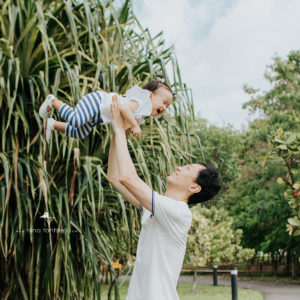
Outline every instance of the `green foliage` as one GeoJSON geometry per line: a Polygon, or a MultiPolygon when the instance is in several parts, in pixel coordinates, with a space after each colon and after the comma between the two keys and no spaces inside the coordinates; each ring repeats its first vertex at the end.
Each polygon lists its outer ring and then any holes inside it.
{"type": "MultiPolygon", "coordinates": [[[[285,192],[285,197],[293,209],[293,213],[294,217],[288,219],[288,230],[291,234],[300,235],[299,227],[300,223],[298,190],[299,172],[299,150],[300,108],[300,50],[290,52],[287,59],[275,58],[274,64],[270,66],[268,72],[265,76],[271,85],[271,89],[259,95],[257,91],[252,90],[248,93],[255,95],[244,107],[249,107],[253,112],[258,111],[265,113],[267,124],[269,127],[269,138],[273,147],[269,153],[277,153],[277,157],[280,157],[285,167],[287,174],[284,181],[290,190],[285,192]]],[[[265,164],[268,155],[264,159],[265,164]]],[[[275,162],[279,161],[275,157],[275,162]]]]}
{"type": "Polygon", "coordinates": [[[271,83],[268,91],[260,91],[250,87],[245,87],[245,92],[251,95],[251,100],[244,104],[244,108],[248,108],[251,113],[259,113],[260,117],[249,124],[249,129],[241,134],[241,140],[242,146],[239,151],[238,156],[240,176],[229,188],[221,203],[227,207],[234,218],[234,227],[243,229],[242,246],[253,248],[267,252],[275,253],[279,250],[296,251],[297,240],[288,236],[286,229],[286,220],[295,214],[292,210],[286,198],[285,188],[276,184],[277,177],[286,178],[287,169],[279,158],[269,159],[271,154],[274,153],[274,145],[280,153],[284,153],[286,147],[295,147],[291,136],[281,143],[273,140],[277,129],[282,128],[287,131],[294,133],[299,132],[300,89],[299,80],[300,71],[299,66],[300,51],[292,51],[286,59],[275,58],[273,64],[268,67],[265,77],[271,83]],[[286,145],[287,140],[291,142],[290,146],[286,145]]]}
{"type": "Polygon", "coordinates": [[[110,127],[98,126],[84,142],[63,137],[60,133],[55,133],[50,144],[46,145],[42,134],[44,125],[38,114],[38,107],[49,92],[74,106],[85,93],[99,89],[123,93],[134,83],[143,84],[154,77],[156,73],[164,74],[176,94],[176,100],[170,110],[170,115],[158,119],[149,119],[143,129],[143,136],[140,140],[129,139],[129,148],[140,175],[147,183],[160,192],[164,191],[165,183],[162,179],[177,165],[191,161],[191,131],[185,119],[193,119],[192,99],[181,80],[180,72],[172,48],[165,48],[161,33],[153,39],[148,31],[143,29],[133,15],[129,1],[123,1],[117,10],[110,1],[69,1],[23,0],[6,1],[0,0],[0,106],[1,110],[0,171],[0,294],[0,298],[49,299],[98,299],[104,278],[101,270],[107,268],[111,272],[110,280],[109,299],[118,299],[118,293],[112,261],[119,258],[124,264],[136,246],[137,234],[140,228],[139,218],[136,210],[127,205],[106,181],[107,160],[111,131],[110,127]],[[40,217],[45,211],[54,219],[51,224],[42,223],[40,217]],[[168,64],[172,68],[171,79],[165,71],[168,64]],[[48,229],[43,233],[34,232],[37,228],[48,229]],[[49,229],[57,229],[58,233],[49,229]]]}
{"type": "Polygon", "coordinates": [[[218,168],[222,176],[223,191],[227,189],[227,184],[230,184],[238,175],[237,153],[241,147],[240,135],[230,127],[219,128],[213,125],[209,125],[205,120],[199,118],[190,125],[195,127],[195,141],[192,154],[197,158],[198,161],[209,161],[218,168]]]}
{"type": "Polygon", "coordinates": [[[296,236],[300,235],[300,133],[284,132],[281,128],[277,130],[277,135],[273,138],[273,143],[275,147],[277,156],[279,156],[284,164],[286,168],[287,172],[283,180],[280,176],[276,181],[280,184],[285,184],[286,188],[285,194],[285,198],[289,203],[292,209],[292,217],[288,219],[287,229],[291,235],[293,234],[296,236]]]}
{"type": "Polygon", "coordinates": [[[186,256],[186,262],[193,264],[194,267],[202,265],[229,262],[234,263],[238,263],[246,261],[252,258],[254,254],[254,249],[243,249],[240,244],[242,234],[242,230],[235,230],[232,225],[233,223],[233,218],[229,216],[228,212],[223,209],[217,209],[215,206],[208,209],[199,205],[192,208],[193,217],[192,224],[188,237],[186,256]]]}
{"type": "Polygon", "coordinates": [[[280,249],[288,250],[290,244],[289,237],[286,231],[285,224],[286,219],[290,214],[290,209],[284,198],[283,194],[284,190],[274,182],[270,182],[273,178],[274,167],[262,172],[263,174],[257,173],[256,177],[251,177],[242,181],[236,185],[236,189],[232,189],[228,192],[226,205],[234,218],[234,227],[243,229],[242,245],[245,247],[250,247],[260,251],[275,253],[280,249]],[[266,185],[266,189],[260,188],[264,184],[266,185]]]}
{"type": "Polygon", "coordinates": [[[245,86],[245,91],[252,95],[251,100],[244,104],[243,108],[249,108],[251,113],[258,112],[262,112],[266,117],[269,126],[272,126],[271,130],[275,131],[277,129],[281,127],[285,130],[299,130],[300,120],[299,121],[300,101],[300,50],[290,52],[286,60],[282,59],[278,57],[274,58],[274,63],[268,67],[265,77],[269,82],[271,86],[269,90],[261,93],[261,92],[245,86]]]}

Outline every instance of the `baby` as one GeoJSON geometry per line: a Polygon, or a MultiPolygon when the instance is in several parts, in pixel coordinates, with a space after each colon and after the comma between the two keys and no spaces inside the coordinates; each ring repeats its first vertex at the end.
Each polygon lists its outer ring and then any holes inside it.
{"type": "MultiPolygon", "coordinates": [[[[99,124],[107,124],[111,123],[111,116],[110,105],[112,102],[112,97],[116,93],[108,93],[101,91],[97,91],[86,95],[79,101],[74,109],[65,103],[59,100],[53,94],[49,94],[39,109],[39,113],[42,118],[47,118],[46,131],[46,141],[49,142],[52,133],[55,129],[63,133],[67,136],[79,139],[83,139],[92,131],[93,127],[99,124]],[[60,122],[48,117],[49,111],[54,108],[57,110],[60,117],[68,122],[60,122]]],[[[144,123],[144,117],[151,116],[155,117],[164,113],[171,103],[173,99],[173,95],[169,86],[162,80],[149,81],[142,89],[136,85],[129,89],[124,96],[118,95],[121,105],[120,110],[125,122],[125,128],[132,132],[134,137],[139,137],[141,134],[140,124],[144,123]]]]}

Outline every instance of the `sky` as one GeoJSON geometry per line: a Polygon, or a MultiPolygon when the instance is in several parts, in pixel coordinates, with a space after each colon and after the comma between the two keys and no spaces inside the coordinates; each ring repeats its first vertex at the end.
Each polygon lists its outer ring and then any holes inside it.
{"type": "Polygon", "coordinates": [[[251,98],[243,90],[243,85],[247,85],[263,91],[270,87],[264,76],[266,66],[272,64],[272,59],[276,56],[284,58],[292,50],[300,49],[300,0],[132,0],[135,14],[144,28],[148,27],[152,36],[163,30],[167,47],[174,44],[183,80],[193,92],[195,111],[211,123],[221,127],[230,124],[239,129],[247,126],[249,120],[253,119],[241,105],[251,98]]]}

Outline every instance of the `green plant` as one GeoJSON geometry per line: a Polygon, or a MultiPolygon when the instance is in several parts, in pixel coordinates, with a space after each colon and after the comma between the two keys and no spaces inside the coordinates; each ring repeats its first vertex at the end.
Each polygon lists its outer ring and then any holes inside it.
{"type": "Polygon", "coordinates": [[[292,217],[288,218],[287,230],[288,230],[290,235],[296,236],[300,235],[300,174],[299,170],[300,164],[300,133],[284,132],[281,128],[277,130],[277,133],[272,142],[275,148],[276,158],[280,157],[280,162],[284,164],[287,172],[285,178],[278,177],[276,181],[280,184],[286,184],[285,198],[289,203],[292,209],[292,217]]]}
{"type": "Polygon", "coordinates": [[[164,191],[165,183],[163,179],[176,164],[181,164],[191,160],[191,149],[190,134],[186,119],[193,119],[192,100],[181,80],[180,71],[172,48],[166,48],[161,34],[153,38],[147,29],[142,28],[132,12],[130,2],[126,0],[116,9],[112,1],[40,0],[20,0],[6,1],[0,0],[0,92],[1,124],[0,159],[0,297],[4,299],[10,298],[39,299],[98,299],[105,278],[104,269],[111,271],[108,299],[119,299],[116,276],[112,267],[112,260],[121,259],[124,263],[136,247],[137,233],[140,227],[137,211],[126,204],[106,181],[106,168],[111,129],[104,126],[97,127],[91,135],[82,142],[55,133],[50,144],[46,145],[42,134],[44,125],[38,114],[38,107],[49,92],[73,105],[87,92],[99,89],[124,93],[134,82],[142,85],[158,73],[163,73],[174,90],[176,98],[168,114],[158,120],[148,119],[143,129],[143,137],[138,140],[129,138],[129,147],[139,173],[147,183],[160,192],[164,191]],[[39,216],[45,212],[55,219],[50,224],[42,222],[39,216]],[[166,72],[167,64],[171,66],[171,79],[166,72]],[[45,231],[37,232],[38,227],[45,231]]]}
{"type": "Polygon", "coordinates": [[[233,264],[244,262],[252,258],[254,254],[254,249],[245,249],[240,245],[242,234],[242,229],[234,230],[232,226],[233,220],[226,210],[213,207],[209,209],[199,205],[192,208],[193,218],[191,228],[189,232],[187,246],[185,261],[192,264],[195,267],[204,266],[208,264],[216,264],[229,262],[233,264]]]}

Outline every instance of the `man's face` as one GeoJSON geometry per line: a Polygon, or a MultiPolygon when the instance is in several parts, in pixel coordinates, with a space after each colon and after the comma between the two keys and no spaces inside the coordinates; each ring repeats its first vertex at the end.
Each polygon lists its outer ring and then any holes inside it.
{"type": "Polygon", "coordinates": [[[201,170],[206,169],[206,167],[200,164],[191,164],[180,167],[177,167],[175,171],[167,177],[167,184],[171,185],[178,185],[178,187],[183,188],[187,188],[191,186],[191,185],[195,185],[195,181],[201,170]]]}

